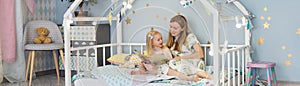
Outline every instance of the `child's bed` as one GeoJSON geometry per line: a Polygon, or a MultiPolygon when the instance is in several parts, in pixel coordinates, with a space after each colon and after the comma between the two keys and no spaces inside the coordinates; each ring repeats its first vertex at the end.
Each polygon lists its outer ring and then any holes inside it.
{"type": "MultiPolygon", "coordinates": [[[[226,85],[230,86],[243,85],[245,84],[246,65],[245,64],[249,61],[250,55],[249,51],[250,43],[249,44],[250,33],[249,29],[245,31],[245,44],[239,45],[228,45],[226,42],[223,46],[219,42],[219,31],[218,27],[219,25],[218,21],[219,17],[218,12],[215,8],[211,6],[208,1],[204,0],[198,0],[202,3],[210,10],[213,15],[213,39],[212,44],[201,44],[202,49],[203,48],[205,59],[209,58],[207,54],[214,53],[213,57],[213,65],[215,66],[206,67],[206,71],[213,74],[213,80],[202,79],[200,82],[194,83],[196,82],[180,81],[175,77],[169,76],[165,76],[159,77],[152,75],[130,75],[130,69],[126,68],[121,68],[115,65],[105,65],[106,63],[105,53],[106,49],[110,49],[110,54],[111,56],[122,53],[131,54],[133,50],[137,50],[142,53],[145,49],[145,43],[123,43],[121,35],[123,34],[121,29],[122,23],[117,22],[116,26],[117,30],[117,42],[109,44],[95,45],[79,47],[70,47],[72,38],[70,34],[66,34],[72,32],[72,28],[77,28],[75,27],[71,27],[70,23],[74,21],[108,21],[115,20],[120,21],[119,17],[92,17],[72,18],[71,14],[74,10],[75,7],[79,5],[80,0],[76,0],[70,7],[65,14],[64,18],[64,22],[65,52],[65,80],[66,86],[71,86],[71,81],[75,80],[74,82],[75,86],[97,86],[101,85],[106,86],[106,85],[115,86],[161,86],[187,85],[206,86],[207,84],[226,85]],[[88,54],[80,55],[81,51],[89,52],[90,49],[95,50],[99,49],[103,49],[102,57],[97,57],[97,51],[93,55],[95,56],[89,56],[88,54]],[[103,66],[97,68],[97,58],[103,58],[103,66]],[[70,71],[73,69],[78,71],[75,77],[72,77],[70,71]],[[71,63],[73,64],[75,68],[71,67],[71,63]]],[[[122,8],[120,14],[116,15],[118,16],[122,14],[127,10],[122,8]]],[[[135,0],[128,0],[129,4],[133,3],[135,0]]]]}

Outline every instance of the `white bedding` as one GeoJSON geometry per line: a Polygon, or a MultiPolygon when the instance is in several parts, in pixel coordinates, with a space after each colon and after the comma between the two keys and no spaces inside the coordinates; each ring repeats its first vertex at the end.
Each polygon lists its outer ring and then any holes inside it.
{"type": "Polygon", "coordinates": [[[159,77],[154,75],[130,75],[130,73],[131,69],[120,68],[117,66],[110,65],[106,66],[100,67],[92,71],[91,70],[92,78],[89,74],[88,76],[90,77],[85,77],[77,78],[74,83],[75,86],[189,86],[197,84],[199,84],[199,86],[201,86],[201,84],[206,84],[204,83],[196,83],[189,81],[185,81],[177,80],[176,77],[170,76],[163,76],[159,77]],[[153,81],[160,81],[158,82],[154,82],[153,84],[153,81]]]}

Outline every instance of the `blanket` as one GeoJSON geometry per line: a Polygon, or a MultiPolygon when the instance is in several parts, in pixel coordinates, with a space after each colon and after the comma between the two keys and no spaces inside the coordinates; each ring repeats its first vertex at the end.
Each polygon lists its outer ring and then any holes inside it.
{"type": "Polygon", "coordinates": [[[173,85],[180,86],[192,86],[190,85],[197,86],[207,86],[207,84],[212,84],[210,80],[202,79],[198,82],[188,81],[179,80],[177,77],[173,76],[160,75],[160,76],[148,74],[146,75],[130,75],[131,70],[133,70],[134,69],[121,68],[117,66],[112,65],[109,65],[105,66],[99,67],[90,72],[87,72],[79,74],[79,76],[75,77],[76,79],[80,81],[84,81],[84,80],[81,79],[90,79],[85,81],[90,81],[94,81],[95,83],[100,82],[106,82],[103,84],[106,84],[110,86],[163,86],[175,86],[173,85]]]}

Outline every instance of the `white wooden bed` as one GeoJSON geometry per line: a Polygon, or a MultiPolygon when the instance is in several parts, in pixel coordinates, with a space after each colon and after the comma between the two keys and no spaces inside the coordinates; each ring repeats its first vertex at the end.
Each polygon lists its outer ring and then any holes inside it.
{"type": "MultiPolygon", "coordinates": [[[[219,18],[218,11],[212,6],[211,6],[207,0],[198,0],[203,4],[207,7],[207,8],[213,15],[213,39],[212,44],[201,44],[204,52],[205,58],[209,58],[209,51],[213,50],[214,55],[213,56],[213,65],[211,70],[213,70],[213,84],[217,85],[228,86],[236,86],[245,85],[246,66],[245,64],[250,61],[250,54],[249,50],[250,44],[250,34],[251,34],[249,30],[245,30],[245,43],[241,45],[231,45],[229,44],[221,45],[219,41],[219,18]]],[[[132,49],[136,49],[142,53],[145,49],[145,43],[122,43],[122,23],[117,22],[116,27],[117,39],[116,43],[97,45],[81,47],[70,47],[70,36],[69,32],[71,27],[70,24],[75,21],[108,21],[109,17],[77,17],[73,18],[71,14],[74,12],[75,7],[77,7],[82,0],[75,0],[75,1],[66,12],[64,16],[64,38],[65,42],[64,46],[65,50],[65,86],[71,86],[71,69],[70,65],[71,51],[76,51],[83,50],[87,51],[91,48],[95,50],[99,48],[103,48],[103,53],[102,57],[94,57],[96,63],[98,58],[103,58],[103,62],[104,66],[96,69],[96,65],[94,66],[95,70],[107,67],[105,65],[105,51],[106,48],[109,48],[111,52],[110,51],[110,56],[121,53],[126,53],[131,54],[132,49]]],[[[97,79],[88,78],[84,78],[75,81],[75,86],[87,86],[100,85],[98,84],[105,85],[110,85],[109,83],[105,83],[105,80],[99,78],[97,79]]],[[[175,85],[173,84],[168,84],[164,83],[160,84],[156,83],[146,84],[139,84],[132,82],[136,85],[151,85],[151,86],[155,85],[159,86],[164,85],[175,85]]],[[[113,22],[121,20],[117,17],[112,17],[113,22]]],[[[128,8],[122,8],[120,14],[124,13],[128,8]]],[[[128,0],[130,5],[136,0],[128,0]]],[[[77,70],[78,74],[83,73],[83,70],[77,70]]],[[[97,56],[97,53],[94,55],[97,56]]],[[[94,70],[87,70],[90,71],[94,70]]]]}

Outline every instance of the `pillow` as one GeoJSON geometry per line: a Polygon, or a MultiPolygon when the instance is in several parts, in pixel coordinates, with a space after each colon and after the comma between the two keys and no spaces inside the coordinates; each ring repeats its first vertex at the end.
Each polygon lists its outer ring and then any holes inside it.
{"type": "Polygon", "coordinates": [[[125,62],[124,64],[118,65],[122,68],[136,68],[141,62],[142,61],[138,55],[132,54],[130,55],[129,55],[124,58],[125,62]]]}
{"type": "Polygon", "coordinates": [[[109,62],[113,64],[123,64],[127,61],[125,59],[128,55],[129,57],[129,54],[125,54],[121,53],[122,54],[117,54],[112,56],[107,59],[108,61],[109,62]]]}

